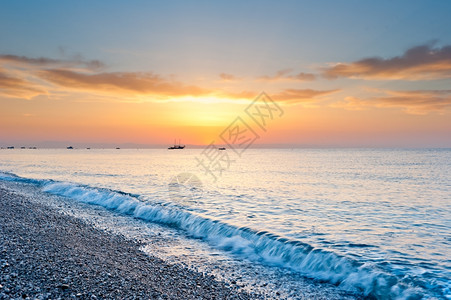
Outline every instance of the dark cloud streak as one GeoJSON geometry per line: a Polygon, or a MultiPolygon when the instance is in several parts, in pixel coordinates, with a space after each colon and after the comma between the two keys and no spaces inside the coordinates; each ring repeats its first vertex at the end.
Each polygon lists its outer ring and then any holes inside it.
{"type": "Polygon", "coordinates": [[[451,78],[451,46],[445,46],[441,48],[434,48],[430,45],[421,45],[407,50],[403,55],[387,59],[376,57],[363,59],[355,62],[347,63],[340,63],[332,67],[323,69],[323,76],[329,79],[334,79],[340,77],[370,79],[394,79],[417,80],[429,80],[436,79],[451,78]]]}
{"type": "Polygon", "coordinates": [[[300,103],[313,102],[316,100],[315,98],[328,95],[339,91],[338,89],[334,90],[324,90],[302,89],[287,89],[279,93],[272,95],[272,97],[275,101],[282,102],[289,104],[296,104],[300,103]]]}
{"type": "Polygon", "coordinates": [[[285,69],[277,72],[275,75],[271,76],[267,76],[267,75],[259,77],[258,80],[269,81],[280,81],[284,80],[301,81],[313,81],[317,78],[314,74],[301,72],[293,75],[289,74],[294,70],[290,69],[285,69]]]}
{"type": "Polygon", "coordinates": [[[399,108],[410,114],[427,114],[433,112],[442,113],[451,106],[451,90],[428,90],[406,91],[391,91],[382,91],[382,95],[364,98],[349,97],[345,98],[346,103],[342,106],[352,110],[359,110],[368,107],[395,108],[399,108]]]}
{"type": "Polygon", "coordinates": [[[127,93],[131,92],[141,94],[156,94],[170,96],[197,96],[206,94],[210,91],[195,86],[187,86],[180,83],[166,80],[157,75],[151,73],[131,72],[108,72],[92,74],[81,73],[67,70],[55,69],[41,70],[38,74],[39,77],[56,84],[66,87],[78,89],[87,89],[95,91],[109,91],[113,90],[120,91],[127,93]]]}
{"type": "Polygon", "coordinates": [[[40,94],[46,93],[46,91],[36,86],[30,82],[17,77],[13,77],[6,72],[0,69],[0,95],[11,97],[24,98],[29,99],[40,94]]]}
{"type": "Polygon", "coordinates": [[[40,67],[56,67],[84,67],[90,70],[96,71],[99,70],[104,69],[106,65],[102,62],[98,60],[85,60],[80,57],[70,60],[63,60],[47,58],[43,57],[37,58],[30,58],[25,56],[21,56],[11,55],[0,55],[0,62],[24,65],[32,65],[40,67]]]}

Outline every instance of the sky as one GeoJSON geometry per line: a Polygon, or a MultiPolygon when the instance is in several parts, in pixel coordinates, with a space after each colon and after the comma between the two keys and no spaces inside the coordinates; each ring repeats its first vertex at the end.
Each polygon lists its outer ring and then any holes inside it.
{"type": "Polygon", "coordinates": [[[0,146],[64,146],[71,142],[77,145],[128,145],[132,146],[171,145],[176,138],[189,145],[207,145],[212,142],[221,143],[221,134],[239,117],[260,136],[256,144],[271,146],[384,147],[451,147],[451,1],[151,1],[44,1],[0,1],[0,146]],[[256,104],[262,92],[282,111],[282,115],[269,119],[263,131],[246,113],[246,108],[256,104]]]}

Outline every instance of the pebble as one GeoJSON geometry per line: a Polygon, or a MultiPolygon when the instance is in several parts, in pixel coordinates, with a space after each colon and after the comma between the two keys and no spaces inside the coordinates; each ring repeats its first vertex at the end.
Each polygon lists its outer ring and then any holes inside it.
{"type": "Polygon", "coordinates": [[[20,191],[14,192],[9,184],[0,181],[0,278],[1,282],[0,299],[74,299],[78,298],[87,299],[228,299],[265,299],[260,295],[241,292],[224,282],[216,281],[214,277],[191,270],[181,265],[172,265],[158,258],[149,256],[139,250],[140,242],[129,240],[122,236],[99,230],[79,219],[62,213],[55,208],[46,206],[32,197],[21,195],[20,191]]]}

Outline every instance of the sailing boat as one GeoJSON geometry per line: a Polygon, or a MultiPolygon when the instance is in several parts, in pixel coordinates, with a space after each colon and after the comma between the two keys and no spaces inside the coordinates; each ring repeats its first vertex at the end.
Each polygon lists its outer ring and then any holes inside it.
{"type": "Polygon", "coordinates": [[[175,139],[174,142],[174,146],[168,147],[169,150],[180,149],[184,149],[185,147],[185,145],[182,146],[180,142],[180,138],[179,140],[179,144],[177,146],[176,141],[175,139]]]}

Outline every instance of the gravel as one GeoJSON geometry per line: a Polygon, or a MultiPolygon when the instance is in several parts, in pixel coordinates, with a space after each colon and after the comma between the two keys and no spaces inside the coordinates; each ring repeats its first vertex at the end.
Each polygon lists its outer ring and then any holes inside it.
{"type": "Polygon", "coordinates": [[[140,244],[117,234],[108,233],[78,219],[36,202],[30,197],[18,194],[13,190],[0,187],[0,299],[126,299],[249,299],[264,298],[260,295],[243,293],[235,286],[218,281],[212,276],[204,274],[176,265],[169,264],[158,258],[150,256],[139,250],[140,244]]]}

